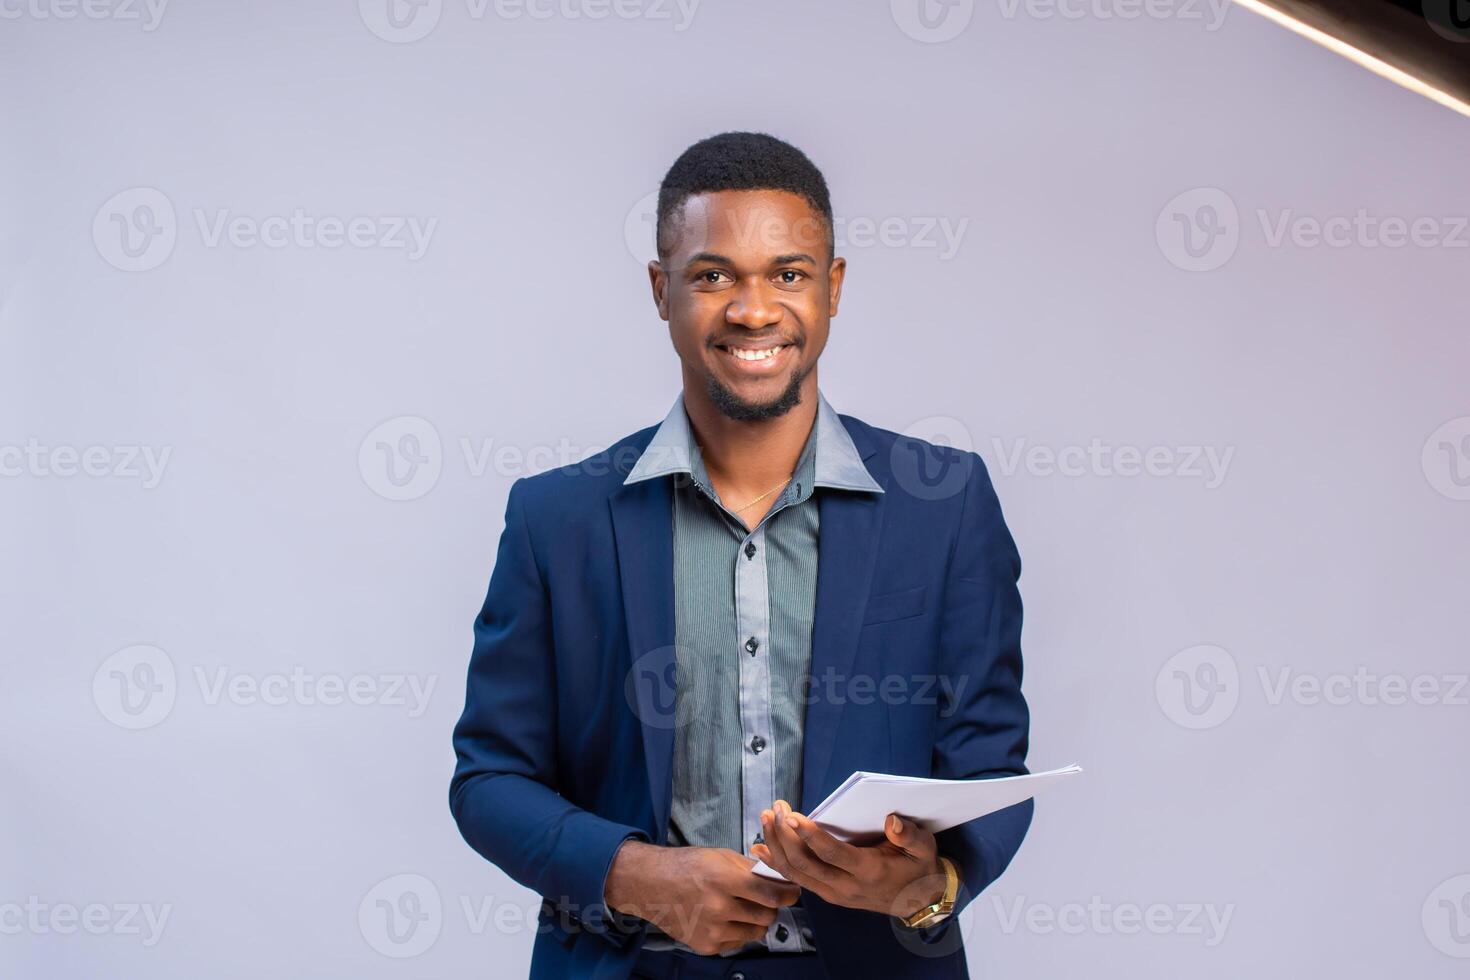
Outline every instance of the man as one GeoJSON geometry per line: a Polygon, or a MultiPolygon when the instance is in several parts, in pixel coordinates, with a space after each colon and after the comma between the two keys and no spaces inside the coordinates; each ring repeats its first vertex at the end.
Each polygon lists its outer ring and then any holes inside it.
{"type": "Polygon", "coordinates": [[[658,260],[648,264],[654,300],[682,364],[682,392],[666,418],[580,463],[514,483],[487,597],[477,621],[450,800],[461,833],[478,852],[544,898],[530,974],[534,977],[966,977],[956,913],[1004,871],[1030,824],[1029,802],[934,835],[894,814],[882,840],[857,847],[832,838],[803,814],[857,769],[949,779],[1024,774],[1029,714],[1021,693],[1019,558],[979,457],[881,430],[833,411],[817,388],[817,365],[838,306],[847,265],[834,254],[832,213],[824,177],[798,149],[765,134],[725,133],[690,146],[664,177],[657,208],[658,260]],[[751,872],[757,859],[785,875],[784,883],[751,872]]]}

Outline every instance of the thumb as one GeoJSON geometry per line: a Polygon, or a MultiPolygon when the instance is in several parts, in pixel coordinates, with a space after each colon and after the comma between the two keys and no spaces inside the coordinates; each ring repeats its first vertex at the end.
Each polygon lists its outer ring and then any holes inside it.
{"type": "Polygon", "coordinates": [[[891,813],[885,823],[885,835],[889,842],[908,853],[923,857],[933,847],[933,835],[926,831],[911,820],[905,820],[895,813],[891,813]]]}

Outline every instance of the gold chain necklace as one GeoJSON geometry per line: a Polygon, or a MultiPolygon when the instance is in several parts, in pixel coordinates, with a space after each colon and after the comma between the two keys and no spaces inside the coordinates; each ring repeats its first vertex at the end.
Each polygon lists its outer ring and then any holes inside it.
{"type": "Polygon", "coordinates": [[[795,473],[787,477],[782,483],[768,490],[741,507],[733,509],[732,513],[739,513],[764,499],[773,493],[789,484],[795,473]]]}

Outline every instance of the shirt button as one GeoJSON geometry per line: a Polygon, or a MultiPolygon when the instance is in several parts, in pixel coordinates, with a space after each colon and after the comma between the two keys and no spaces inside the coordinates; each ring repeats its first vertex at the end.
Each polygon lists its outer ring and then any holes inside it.
{"type": "Polygon", "coordinates": [[[754,636],[748,638],[745,644],[745,648],[751,655],[755,654],[759,646],[758,640],[754,636]]]}
{"type": "Polygon", "coordinates": [[[730,975],[730,980],[746,980],[746,975],[742,972],[738,971],[730,975]]]}
{"type": "Polygon", "coordinates": [[[759,754],[766,746],[766,741],[761,735],[755,735],[750,742],[750,747],[754,753],[759,754]]]}
{"type": "Polygon", "coordinates": [[[756,553],[756,547],[753,542],[748,542],[745,547],[744,552],[748,559],[752,559],[756,553]]]}
{"type": "Polygon", "coordinates": [[[775,937],[778,942],[785,942],[789,936],[789,932],[786,926],[778,924],[775,931],[775,937]]]}

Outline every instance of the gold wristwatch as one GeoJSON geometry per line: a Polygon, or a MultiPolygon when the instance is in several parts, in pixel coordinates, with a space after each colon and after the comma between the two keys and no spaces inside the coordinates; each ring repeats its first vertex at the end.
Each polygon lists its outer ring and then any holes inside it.
{"type": "Polygon", "coordinates": [[[953,912],[960,882],[960,878],[957,868],[949,858],[941,856],[939,859],[945,871],[946,882],[943,894],[939,901],[918,910],[900,921],[906,928],[915,929],[935,925],[947,918],[953,912]]]}

